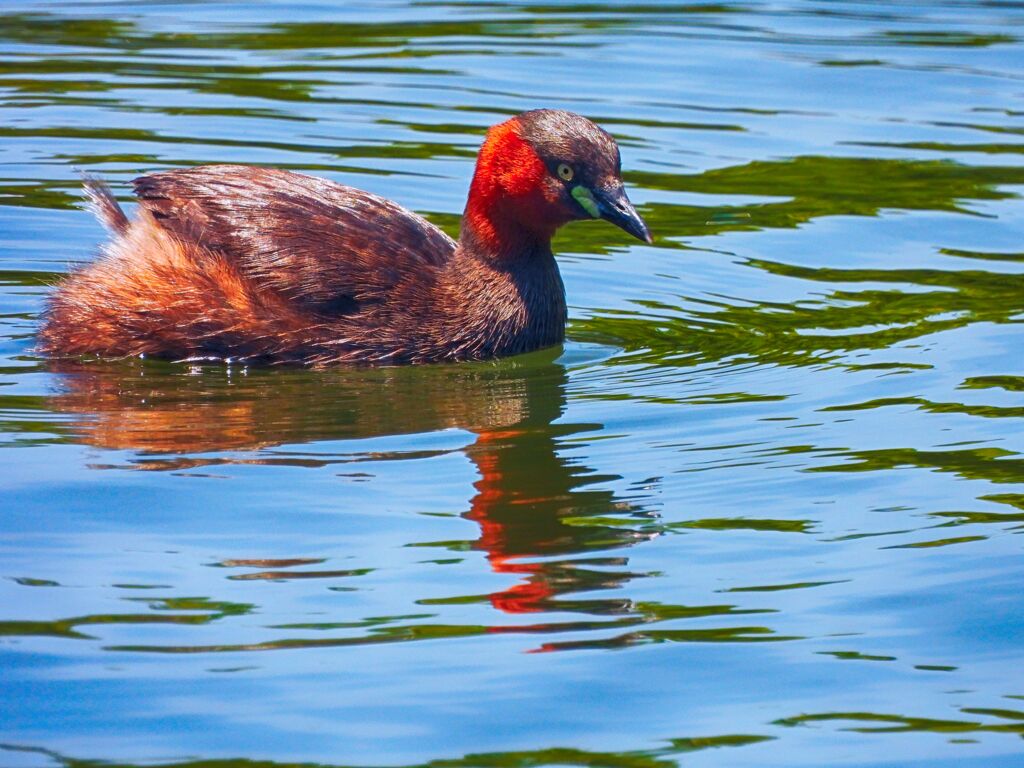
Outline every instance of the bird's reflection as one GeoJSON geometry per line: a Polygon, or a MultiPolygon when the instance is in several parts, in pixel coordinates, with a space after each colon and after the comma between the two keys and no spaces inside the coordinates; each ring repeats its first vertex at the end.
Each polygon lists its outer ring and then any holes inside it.
{"type": "Polygon", "coordinates": [[[609,557],[605,551],[631,545],[648,537],[631,527],[587,523],[587,518],[647,514],[637,500],[625,501],[603,487],[619,476],[600,476],[567,453],[566,438],[601,426],[558,423],[565,409],[566,372],[553,351],[489,364],[319,372],[296,370],[248,370],[132,363],[63,365],[58,371],[61,391],[50,399],[52,409],[76,415],[70,426],[75,439],[98,447],[133,452],[131,468],[155,470],[180,469],[231,463],[325,463],[302,452],[265,449],[329,440],[365,438],[462,428],[477,436],[463,451],[480,473],[465,517],[480,525],[480,536],[471,546],[485,553],[494,571],[516,576],[515,587],[479,598],[506,613],[572,611],[596,616],[629,612],[627,600],[565,599],[571,593],[616,587],[642,574],[629,572],[626,557],[609,557]],[[580,557],[601,550],[600,557],[580,557]]]}

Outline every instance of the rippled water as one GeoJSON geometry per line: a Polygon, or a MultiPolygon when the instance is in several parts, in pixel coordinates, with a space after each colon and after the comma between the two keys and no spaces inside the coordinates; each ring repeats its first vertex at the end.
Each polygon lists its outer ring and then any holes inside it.
{"type": "Polygon", "coordinates": [[[1011,2],[765,2],[668,5],[387,2],[354,9],[337,3],[19,1],[0,9],[0,587],[0,764],[7,766],[433,766],[1016,766],[1024,759],[1024,456],[1024,245],[1024,5],[1011,2]],[[79,206],[78,169],[101,173],[127,201],[129,178],[157,168],[230,160],[304,170],[384,194],[456,230],[476,148],[487,125],[537,105],[570,108],[598,120],[620,139],[631,192],[658,239],[650,248],[603,224],[571,225],[557,239],[572,321],[564,348],[491,364],[330,373],[132,362],[56,366],[32,354],[33,335],[48,286],[95,251],[102,230],[79,206]]]}

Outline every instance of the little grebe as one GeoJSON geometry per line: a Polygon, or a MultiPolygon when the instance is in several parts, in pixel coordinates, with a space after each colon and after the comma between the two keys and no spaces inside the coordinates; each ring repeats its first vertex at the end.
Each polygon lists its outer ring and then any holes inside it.
{"type": "Polygon", "coordinates": [[[479,154],[457,243],[421,217],[384,198],[321,179],[279,170],[224,165],[167,171],[141,177],[132,182],[141,207],[130,222],[104,184],[88,179],[85,188],[96,214],[113,235],[97,261],[68,277],[51,296],[38,344],[48,354],[237,359],[270,362],[373,365],[479,359],[521,353],[562,342],[566,318],[564,287],[549,244],[556,229],[572,220],[601,218],[650,243],[649,231],[624,193],[618,147],[610,135],[580,115],[554,110],[534,110],[490,128],[479,154]]]}

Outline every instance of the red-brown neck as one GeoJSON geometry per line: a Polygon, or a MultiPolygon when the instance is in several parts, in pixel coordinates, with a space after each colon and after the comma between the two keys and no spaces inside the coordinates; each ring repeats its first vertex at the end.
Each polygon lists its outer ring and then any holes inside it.
{"type": "Polygon", "coordinates": [[[551,239],[555,231],[564,221],[558,205],[549,198],[545,182],[547,170],[543,162],[527,141],[521,137],[519,120],[515,118],[491,128],[480,151],[463,219],[460,243],[474,254],[491,260],[506,261],[538,252],[549,252],[551,239]]]}

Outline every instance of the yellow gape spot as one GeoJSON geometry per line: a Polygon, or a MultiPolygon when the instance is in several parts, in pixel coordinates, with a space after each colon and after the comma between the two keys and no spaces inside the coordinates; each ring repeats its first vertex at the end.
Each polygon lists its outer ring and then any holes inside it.
{"type": "Polygon", "coordinates": [[[600,218],[600,213],[597,204],[590,189],[582,186],[577,186],[570,191],[575,200],[594,218],[600,218]]]}

